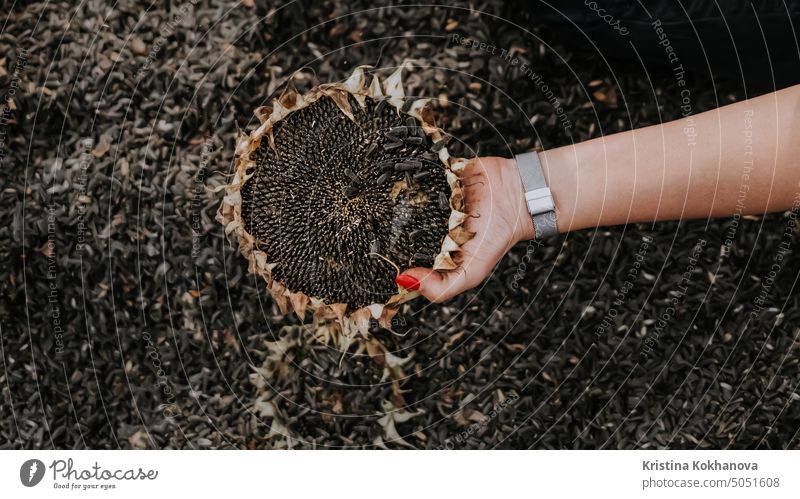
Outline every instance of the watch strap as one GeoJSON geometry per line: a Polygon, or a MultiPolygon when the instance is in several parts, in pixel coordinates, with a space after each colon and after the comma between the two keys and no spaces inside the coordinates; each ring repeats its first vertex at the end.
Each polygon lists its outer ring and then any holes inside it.
{"type": "Polygon", "coordinates": [[[525,193],[526,204],[534,225],[535,239],[541,239],[558,234],[554,202],[551,191],[547,185],[537,151],[520,154],[515,157],[525,193]]]}

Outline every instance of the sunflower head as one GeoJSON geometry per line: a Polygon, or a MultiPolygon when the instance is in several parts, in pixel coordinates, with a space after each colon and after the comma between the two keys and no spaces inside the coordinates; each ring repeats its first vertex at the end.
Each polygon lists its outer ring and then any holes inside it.
{"type": "Polygon", "coordinates": [[[449,157],[444,134],[435,125],[428,100],[405,98],[402,82],[402,66],[383,82],[375,75],[367,86],[364,68],[359,66],[345,82],[320,85],[304,95],[289,91],[269,106],[255,110],[262,126],[238,139],[236,168],[217,216],[228,235],[234,235],[252,270],[265,278],[268,289],[284,313],[292,309],[302,318],[312,311],[316,325],[334,318],[338,332],[368,334],[369,321],[373,319],[388,327],[400,304],[418,295],[396,286],[394,276],[412,266],[427,266],[441,271],[456,268],[455,258],[460,245],[472,235],[461,226],[465,219],[462,190],[457,174],[466,161],[449,157]]]}

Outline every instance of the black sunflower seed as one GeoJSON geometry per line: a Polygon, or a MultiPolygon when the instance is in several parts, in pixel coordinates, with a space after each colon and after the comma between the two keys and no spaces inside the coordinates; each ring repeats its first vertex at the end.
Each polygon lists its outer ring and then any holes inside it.
{"type": "Polygon", "coordinates": [[[439,204],[441,209],[449,209],[450,205],[448,197],[444,192],[439,192],[438,196],[439,200],[439,204]]]}
{"type": "Polygon", "coordinates": [[[413,260],[417,262],[429,262],[433,261],[433,257],[429,255],[421,253],[415,253],[413,256],[413,260]]]}
{"type": "Polygon", "coordinates": [[[389,129],[386,133],[387,135],[391,135],[395,137],[404,137],[407,135],[408,131],[406,127],[402,126],[398,127],[394,127],[389,129]]]}
{"type": "Polygon", "coordinates": [[[378,178],[376,182],[379,186],[384,184],[391,178],[391,174],[390,172],[386,172],[379,177],[378,178]]]}
{"type": "Polygon", "coordinates": [[[428,171],[423,171],[421,172],[415,173],[413,177],[416,180],[418,180],[426,178],[430,176],[432,172],[428,171]]]}

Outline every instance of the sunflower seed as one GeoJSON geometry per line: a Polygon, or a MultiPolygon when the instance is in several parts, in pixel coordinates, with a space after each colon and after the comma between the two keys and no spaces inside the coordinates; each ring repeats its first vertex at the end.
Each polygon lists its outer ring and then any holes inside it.
{"type": "Polygon", "coordinates": [[[428,177],[432,174],[431,173],[430,171],[424,171],[413,174],[413,178],[416,180],[420,180],[428,177]]]}
{"type": "Polygon", "coordinates": [[[440,208],[444,210],[450,208],[450,203],[448,197],[445,193],[440,191],[438,195],[440,208]]]}
{"type": "Polygon", "coordinates": [[[387,172],[378,177],[378,178],[376,182],[378,186],[385,184],[391,177],[391,172],[387,172]]]}
{"type": "Polygon", "coordinates": [[[428,151],[427,151],[423,153],[421,157],[426,160],[429,161],[433,162],[437,162],[439,158],[438,155],[432,152],[428,151]]]}
{"type": "Polygon", "coordinates": [[[407,135],[408,131],[406,127],[404,126],[398,126],[400,127],[395,127],[391,128],[387,131],[387,135],[391,135],[397,137],[404,137],[407,135]]]}
{"type": "Polygon", "coordinates": [[[433,261],[433,258],[429,255],[421,253],[415,253],[413,256],[413,260],[417,262],[429,262],[433,261]]]}

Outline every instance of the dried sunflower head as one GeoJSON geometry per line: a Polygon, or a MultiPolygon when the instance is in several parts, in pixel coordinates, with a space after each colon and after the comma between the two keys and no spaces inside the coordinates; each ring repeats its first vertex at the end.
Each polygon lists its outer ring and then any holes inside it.
{"type": "Polygon", "coordinates": [[[457,174],[466,161],[449,157],[443,132],[434,125],[432,109],[426,99],[405,99],[401,67],[382,83],[376,75],[368,86],[363,67],[359,67],[345,82],[320,85],[303,96],[290,91],[267,107],[255,110],[262,126],[250,134],[238,137],[236,168],[217,216],[227,235],[235,235],[241,251],[250,261],[250,270],[264,276],[271,294],[285,314],[292,308],[302,319],[311,310],[316,324],[333,319],[346,336],[358,331],[366,336],[372,318],[388,328],[400,304],[418,295],[394,284],[397,273],[414,266],[429,266],[439,270],[455,269],[454,255],[471,234],[462,227],[465,218],[462,190],[457,174]]]}

